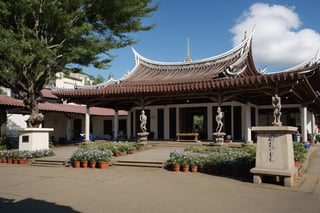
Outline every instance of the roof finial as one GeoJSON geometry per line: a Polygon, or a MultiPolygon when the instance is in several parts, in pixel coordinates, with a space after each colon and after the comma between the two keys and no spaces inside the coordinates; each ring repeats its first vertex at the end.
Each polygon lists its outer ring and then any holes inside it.
{"type": "Polygon", "coordinates": [[[242,41],[246,40],[247,35],[247,31],[244,31],[244,36],[242,41]]]}
{"type": "Polygon", "coordinates": [[[187,40],[187,56],[185,60],[185,62],[191,62],[192,61],[190,57],[190,53],[189,42],[189,37],[187,40]]]}

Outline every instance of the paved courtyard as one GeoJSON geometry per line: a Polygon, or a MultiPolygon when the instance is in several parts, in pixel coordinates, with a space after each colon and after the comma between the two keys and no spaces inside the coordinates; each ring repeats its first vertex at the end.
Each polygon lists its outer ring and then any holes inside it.
{"type": "Polygon", "coordinates": [[[186,213],[191,212],[235,212],[239,213],[246,212],[272,213],[279,212],[320,212],[320,187],[319,183],[320,175],[320,157],[318,153],[301,182],[300,186],[289,188],[272,184],[255,185],[250,182],[199,173],[177,173],[157,168],[145,168],[114,166],[107,169],[91,169],[64,167],[53,168],[24,165],[0,164],[0,213],[11,212],[85,212],[102,213],[135,212],[139,213],[182,212],[186,213]]]}

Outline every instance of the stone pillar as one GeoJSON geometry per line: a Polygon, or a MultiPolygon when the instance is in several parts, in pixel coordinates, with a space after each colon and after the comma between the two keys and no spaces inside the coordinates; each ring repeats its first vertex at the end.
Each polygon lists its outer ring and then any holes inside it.
{"type": "Polygon", "coordinates": [[[114,119],[114,140],[117,140],[118,136],[119,128],[119,114],[118,110],[115,110],[114,119]]]}
{"type": "Polygon", "coordinates": [[[211,133],[213,132],[213,127],[212,123],[213,125],[212,119],[213,117],[212,112],[213,114],[212,107],[213,106],[208,106],[207,109],[208,114],[207,115],[207,119],[208,117],[207,121],[208,125],[207,123],[208,137],[207,135],[209,141],[213,140],[213,137],[211,133]]]}
{"type": "Polygon", "coordinates": [[[302,142],[306,142],[307,140],[307,108],[305,107],[301,107],[301,130],[302,138],[302,142]]]}
{"type": "Polygon", "coordinates": [[[311,126],[312,130],[311,131],[312,135],[315,135],[315,131],[317,127],[315,116],[312,112],[311,122],[311,126]]]}
{"type": "MultiPolygon", "coordinates": [[[[166,105],[166,107],[164,107],[164,124],[169,124],[170,122],[170,117],[169,119],[170,114],[169,109],[166,105]]],[[[170,137],[170,132],[169,125],[164,125],[164,137],[165,139],[169,139],[170,137]]]]}
{"type": "Polygon", "coordinates": [[[131,136],[131,121],[133,118],[131,116],[131,111],[128,111],[127,122],[126,123],[127,127],[127,131],[126,134],[128,139],[131,138],[132,134],[131,136]]]}
{"type": "Polygon", "coordinates": [[[85,140],[86,142],[90,141],[90,107],[88,106],[86,106],[85,121],[85,140]]]}
{"type": "Polygon", "coordinates": [[[245,139],[246,139],[245,143],[248,144],[253,144],[251,132],[251,108],[250,103],[247,103],[247,104],[245,108],[245,139]]]}
{"type": "Polygon", "coordinates": [[[72,120],[68,118],[66,118],[66,139],[67,141],[71,141],[72,139],[72,122],[71,122],[72,120]]]}

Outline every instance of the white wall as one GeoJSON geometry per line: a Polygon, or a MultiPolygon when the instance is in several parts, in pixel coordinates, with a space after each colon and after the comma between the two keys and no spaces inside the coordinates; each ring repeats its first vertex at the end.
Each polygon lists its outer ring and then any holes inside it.
{"type": "Polygon", "coordinates": [[[50,137],[53,136],[54,136],[56,141],[57,141],[62,137],[67,137],[67,130],[68,132],[67,123],[67,119],[68,119],[63,113],[53,112],[48,112],[50,113],[45,113],[45,117],[44,126],[46,128],[54,128],[54,131],[49,133],[50,137]]]}
{"type": "Polygon", "coordinates": [[[19,137],[19,134],[18,129],[21,128],[26,128],[27,126],[26,122],[25,122],[29,117],[29,115],[15,114],[7,114],[7,120],[6,131],[6,135],[10,136],[11,137],[19,137]]]}

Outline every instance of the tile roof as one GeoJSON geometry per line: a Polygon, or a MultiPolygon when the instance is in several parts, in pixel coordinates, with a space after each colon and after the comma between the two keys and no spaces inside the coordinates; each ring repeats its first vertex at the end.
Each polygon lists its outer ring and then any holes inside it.
{"type": "MultiPolygon", "coordinates": [[[[61,112],[65,112],[81,114],[85,114],[86,110],[86,106],[82,105],[71,104],[67,104],[53,103],[46,102],[44,103],[39,103],[39,107],[40,111],[48,111],[61,112]]],[[[0,106],[7,107],[7,108],[24,107],[22,100],[15,99],[11,97],[3,95],[0,95],[0,106]]],[[[91,107],[90,110],[90,115],[108,116],[112,116],[116,113],[113,109],[97,107],[91,107]]],[[[127,115],[127,111],[119,110],[119,114],[120,116],[125,115],[127,115]]]]}
{"type": "Polygon", "coordinates": [[[229,76],[231,77],[236,76],[258,75],[259,74],[252,65],[251,41],[251,37],[246,38],[240,44],[229,51],[220,55],[214,57],[188,62],[189,61],[181,62],[159,62],[150,60],[140,55],[133,49],[137,65],[126,77],[122,79],[125,82],[144,81],[149,83],[154,82],[171,80],[188,81],[196,79],[213,79],[229,76]]]}
{"type": "Polygon", "coordinates": [[[53,92],[49,89],[42,89],[41,92],[42,97],[45,98],[54,99],[58,99],[58,97],[51,93],[53,92]]]}
{"type": "Polygon", "coordinates": [[[61,89],[57,89],[52,93],[60,97],[96,96],[105,95],[120,95],[142,93],[155,93],[178,92],[192,91],[204,89],[211,89],[220,87],[219,81],[229,81],[231,76],[231,82],[234,77],[242,78],[250,76],[259,76],[260,74],[255,68],[253,64],[251,49],[251,36],[241,42],[238,46],[223,54],[210,58],[189,62],[159,62],[150,60],[143,57],[134,50],[137,65],[127,76],[119,81],[115,81],[105,85],[104,87],[91,88],[61,89]]]}
{"type": "Polygon", "coordinates": [[[23,107],[24,105],[22,100],[15,99],[9,96],[4,95],[0,95],[0,105],[4,106],[15,107],[23,107]]]}

